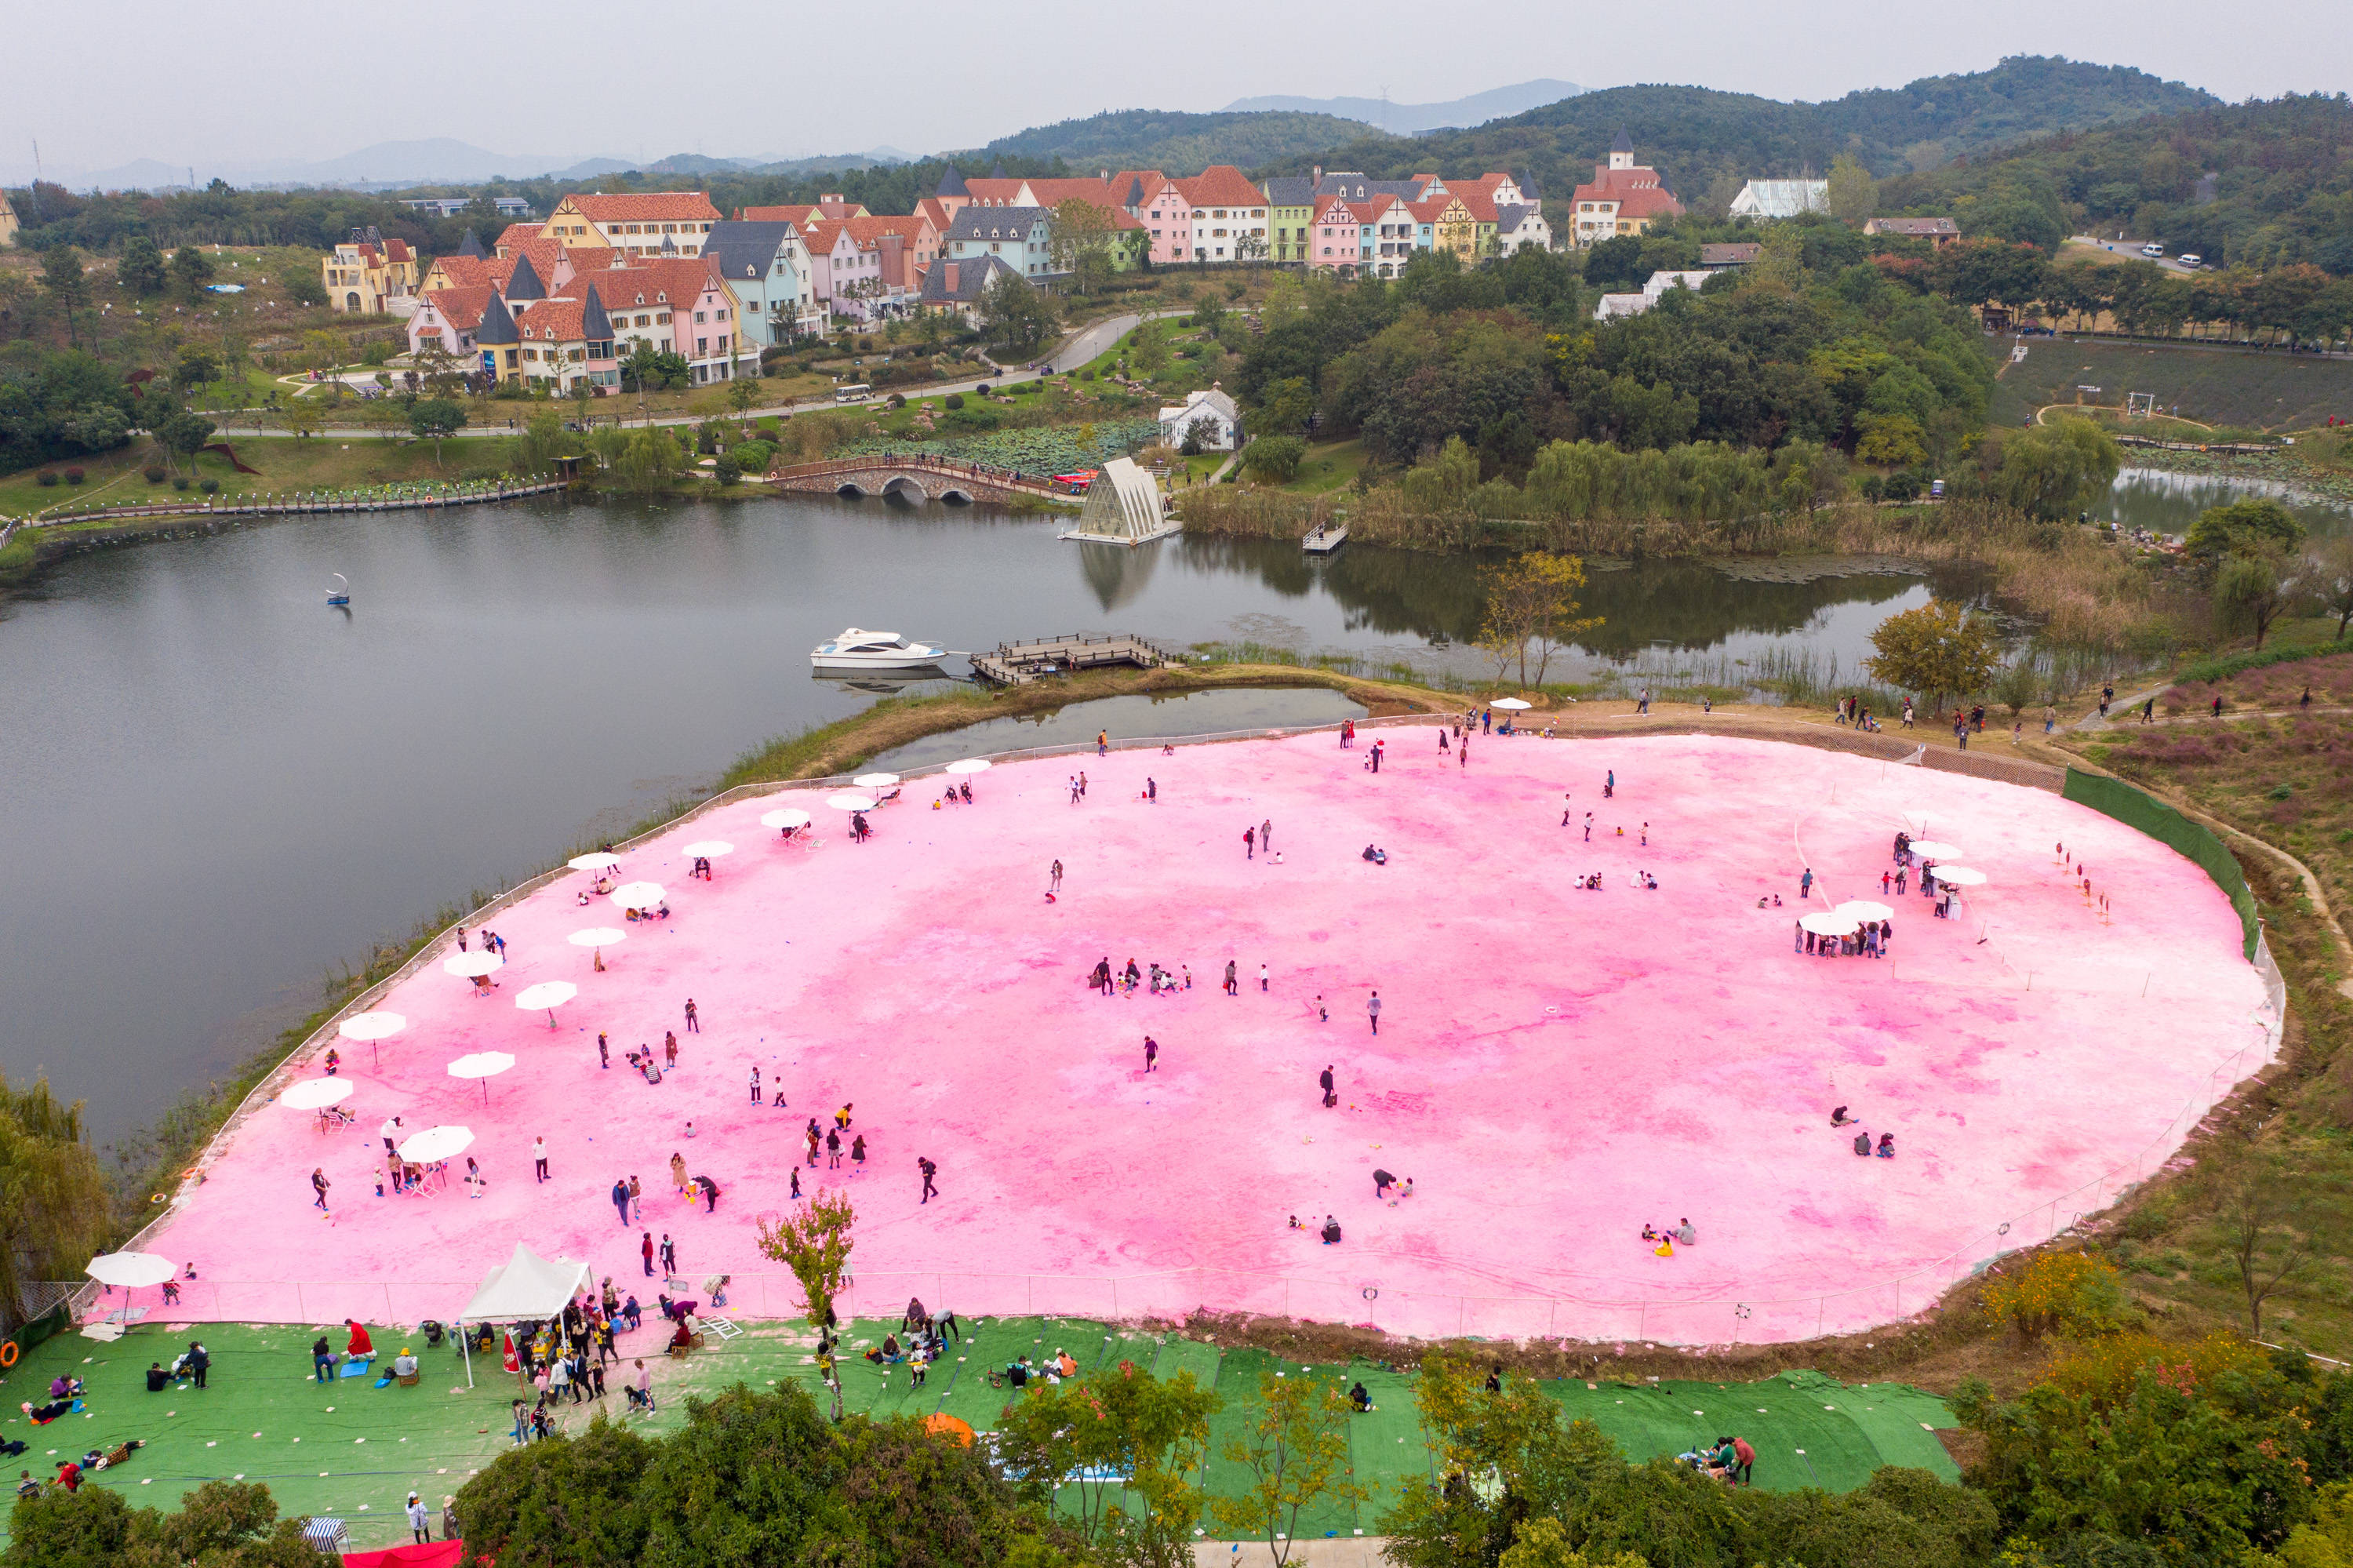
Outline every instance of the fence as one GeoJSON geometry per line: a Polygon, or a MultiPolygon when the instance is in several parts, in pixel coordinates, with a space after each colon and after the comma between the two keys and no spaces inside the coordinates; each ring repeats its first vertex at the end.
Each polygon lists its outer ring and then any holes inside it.
{"type": "MultiPolygon", "coordinates": [[[[2269,1060],[2284,1014],[2285,985],[2252,921],[2252,901],[2236,864],[2211,834],[2127,785],[2068,769],[2062,793],[2135,826],[2197,860],[2230,893],[2250,927],[2248,956],[2263,974],[2268,1007],[2242,1044],[2216,1063],[2178,1113],[2137,1154],[2067,1192],[2038,1202],[1930,1260],[1883,1279],[1841,1291],[1639,1298],[1561,1291],[1488,1296],[1383,1287],[1377,1255],[1356,1280],[1198,1267],[1120,1276],[900,1270],[855,1275],[838,1305],[846,1317],[895,1318],[911,1297],[970,1316],[1044,1314],[1112,1321],[1178,1320],[1203,1309],[1365,1327],[1404,1337],[1648,1341],[1702,1346],[1782,1342],[1869,1328],[1925,1312],[1947,1290],[2017,1250],[2060,1237],[2168,1166],[2184,1140],[2250,1071],[2250,1052],[2269,1060]],[[2224,869],[2191,848],[2201,836],[2224,869]]],[[[179,1300],[163,1306],[146,1290],[129,1298],[160,1320],[408,1324],[457,1312],[477,1289],[476,1280],[234,1281],[178,1281],[179,1300]]],[[[301,1046],[233,1112],[214,1147],[334,1035],[342,1016],[364,1010],[425,964],[442,944],[438,935],[396,974],[362,994],[301,1046]]],[[[798,1287],[786,1272],[734,1275],[726,1310],[744,1319],[781,1319],[798,1315],[798,1287]]],[[[738,786],[620,847],[631,848],[737,800],[849,783],[849,775],[738,786]]],[[[1905,764],[1915,749],[1892,736],[1816,731],[1772,736],[1905,764]]],[[[1999,764],[2011,781],[2060,790],[2059,769],[2023,760],[1930,751],[1929,766],[1975,773],[1958,763],[1999,764]]],[[[1118,740],[1116,750],[1335,732],[1336,724],[1118,740]]],[[[126,1298],[87,1281],[44,1286],[86,1318],[122,1308],[126,1298]]],[[[558,866],[498,896],[458,922],[473,926],[566,873],[558,866]]],[[[992,754],[1006,762],[1094,751],[1092,741],[992,754]]],[[[1418,714],[1357,720],[1358,730],[1436,723],[1436,715],[1418,714]]],[[[1676,720],[1659,728],[1753,736],[1746,726],[1676,720]]],[[[1641,733],[1648,726],[1618,719],[1583,727],[1586,735],[1641,733]]],[[[945,763],[900,770],[908,780],[943,773],[945,763]]],[[[124,1246],[135,1250],[164,1220],[160,1217],[124,1246]]],[[[698,1275],[675,1293],[704,1298],[698,1275]]]]}
{"type": "Polygon", "coordinates": [[[2166,844],[2200,866],[2229,897],[2242,921],[2245,958],[2254,962],[2263,939],[2253,898],[2238,862],[2211,831],[2189,820],[2169,805],[2119,779],[2071,768],[2066,771],[2063,797],[2105,813],[2166,844]]]}

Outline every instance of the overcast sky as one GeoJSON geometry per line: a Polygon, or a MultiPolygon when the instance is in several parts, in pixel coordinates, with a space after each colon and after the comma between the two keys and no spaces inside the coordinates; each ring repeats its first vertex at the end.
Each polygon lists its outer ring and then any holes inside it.
{"type": "Polygon", "coordinates": [[[1364,95],[1430,102],[1543,76],[1594,86],[1672,81],[1809,101],[1993,65],[2001,53],[2036,52],[2136,67],[2234,99],[2353,87],[2353,37],[2340,0],[2286,0],[2227,16],[2201,0],[1822,0],[1760,6],[1748,0],[1677,0],[1671,5],[1496,0],[1468,5],[1371,0],[1198,0],[1183,6],[1101,4],[1101,0],[904,0],[833,6],[710,0],[678,7],[606,0],[485,0],[451,10],[248,0],[224,9],[149,0],[82,0],[74,5],[13,5],[5,28],[9,83],[0,97],[0,176],[22,180],[37,137],[47,166],[89,173],[147,157],[196,169],[332,157],[380,142],[446,136],[504,154],[649,160],[679,152],[765,157],[892,145],[915,153],[976,145],[1018,128],[1119,107],[1208,111],[1253,94],[1364,95]]]}

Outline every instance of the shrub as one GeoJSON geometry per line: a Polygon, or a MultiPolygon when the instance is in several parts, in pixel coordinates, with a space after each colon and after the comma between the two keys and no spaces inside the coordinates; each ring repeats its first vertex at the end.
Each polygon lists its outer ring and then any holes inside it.
{"type": "Polygon", "coordinates": [[[79,466],[69,466],[63,471],[67,483],[79,486],[85,482],[85,470],[79,466]]]}
{"type": "Polygon", "coordinates": [[[174,475],[172,480],[172,483],[174,489],[180,491],[186,491],[190,486],[191,482],[186,475],[174,475]]]}
{"type": "Polygon", "coordinates": [[[721,486],[731,486],[740,482],[744,470],[732,454],[717,458],[712,472],[714,478],[721,486]]]}
{"type": "Polygon", "coordinates": [[[2103,1259],[2083,1251],[2047,1251],[1989,1280],[1983,1298],[1991,1322],[2014,1326],[2031,1342],[2053,1330],[2085,1337],[2113,1331],[2119,1327],[2124,1303],[2117,1270],[2103,1259]]]}
{"type": "Polygon", "coordinates": [[[906,403],[906,398],[902,394],[892,393],[887,400],[887,406],[894,411],[903,408],[906,403]]]}
{"type": "Polygon", "coordinates": [[[59,475],[54,471],[43,470],[37,474],[37,482],[43,487],[55,487],[59,482],[59,475]]]}
{"type": "Polygon", "coordinates": [[[1295,476],[1299,466],[1305,454],[1306,444],[1301,437],[1285,435],[1262,437],[1253,441],[1245,450],[1241,464],[1255,477],[1268,482],[1286,482],[1295,476]]]}
{"type": "Polygon", "coordinates": [[[152,484],[162,482],[166,476],[166,470],[163,465],[152,463],[142,468],[142,475],[146,482],[152,484]]]}
{"type": "Polygon", "coordinates": [[[1096,374],[1095,370],[1091,366],[1082,370],[1080,374],[1081,379],[1090,381],[1095,379],[1096,374]]]}
{"type": "Polygon", "coordinates": [[[988,396],[992,389],[989,385],[984,382],[976,386],[976,395],[983,397],[988,396]]]}
{"type": "Polygon", "coordinates": [[[199,487],[203,493],[208,495],[216,493],[221,489],[221,482],[216,478],[205,478],[199,487]]]}
{"type": "Polygon", "coordinates": [[[944,407],[950,411],[962,409],[965,406],[965,399],[961,394],[949,394],[944,399],[944,407]]]}

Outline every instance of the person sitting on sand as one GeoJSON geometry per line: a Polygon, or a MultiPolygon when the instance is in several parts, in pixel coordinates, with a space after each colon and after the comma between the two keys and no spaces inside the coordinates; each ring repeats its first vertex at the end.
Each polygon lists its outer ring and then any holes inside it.
{"type": "Polygon", "coordinates": [[[1335,1245],[1342,1240],[1342,1227],[1334,1216],[1327,1214],[1321,1231],[1322,1245],[1335,1245]]]}
{"type": "Polygon", "coordinates": [[[1849,1107],[1842,1105],[1833,1109],[1830,1125],[1836,1128],[1853,1124],[1858,1118],[1851,1118],[1848,1114],[1849,1107]]]}
{"type": "Polygon", "coordinates": [[[1892,1132],[1885,1132],[1881,1135],[1875,1152],[1879,1159],[1893,1159],[1894,1155],[1894,1138],[1892,1132]]]}
{"type": "Polygon", "coordinates": [[[1853,1141],[1853,1151],[1859,1157],[1869,1157],[1872,1152],[1872,1139],[1867,1131],[1858,1132],[1853,1141]]]}

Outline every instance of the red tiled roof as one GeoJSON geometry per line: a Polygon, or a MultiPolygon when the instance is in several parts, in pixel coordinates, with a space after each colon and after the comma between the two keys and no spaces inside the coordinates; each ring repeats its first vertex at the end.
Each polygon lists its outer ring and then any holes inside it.
{"type": "Polygon", "coordinates": [[[1454,199],[1451,193],[1441,193],[1406,205],[1418,223],[1436,223],[1453,204],[1454,199]]]}
{"type": "Polygon", "coordinates": [[[539,238],[543,232],[543,225],[536,223],[514,223],[501,232],[493,247],[494,253],[539,238]]]}
{"type": "Polygon", "coordinates": [[[944,203],[936,197],[924,197],[915,205],[915,213],[931,223],[935,231],[944,233],[954,219],[944,203]]]}
{"type": "Polygon", "coordinates": [[[1121,191],[1115,191],[1112,185],[1095,178],[1034,178],[1026,182],[1037,205],[1053,208],[1067,200],[1080,200],[1108,208],[1117,207],[1121,191]]]}
{"type": "Polygon", "coordinates": [[[584,341],[583,321],[585,299],[560,297],[533,304],[517,317],[518,328],[522,341],[565,343],[584,341]]]}
{"type": "Polygon", "coordinates": [[[1683,210],[1680,203],[1660,184],[1656,170],[1651,168],[1614,169],[1597,165],[1594,181],[1576,186],[1571,201],[1615,201],[1618,205],[1617,216],[1623,218],[1678,216],[1683,210]]]}
{"type": "Polygon", "coordinates": [[[1182,183],[1188,201],[1197,207],[1203,206],[1253,208],[1263,208],[1268,204],[1265,195],[1232,165],[1212,165],[1193,180],[1182,183]]]}
{"type": "Polygon", "coordinates": [[[1335,195],[1318,197],[1315,203],[1313,217],[1314,222],[1357,223],[1359,219],[1345,198],[1335,195]]]}
{"type": "Polygon", "coordinates": [[[438,274],[449,287],[486,287],[493,284],[492,268],[497,264],[485,259],[458,255],[438,258],[427,275],[438,274]]]}
{"type": "Polygon", "coordinates": [[[437,313],[447,324],[459,332],[470,332],[478,326],[493,291],[488,284],[460,286],[429,291],[423,296],[423,304],[437,313]]]}
{"type": "Polygon", "coordinates": [[[921,216],[855,217],[845,221],[852,235],[862,246],[887,234],[894,234],[912,243],[920,241],[927,220],[921,216]]]}
{"type": "Polygon", "coordinates": [[[806,232],[807,225],[822,217],[821,209],[813,204],[739,207],[737,216],[739,220],[761,222],[790,222],[806,232]]]}
{"type": "Polygon", "coordinates": [[[385,242],[386,254],[390,260],[396,262],[406,262],[414,260],[414,253],[406,241],[396,238],[389,238],[385,242]]]}
{"type": "Polygon", "coordinates": [[[703,191],[686,192],[604,195],[573,195],[565,199],[582,215],[596,224],[639,221],[718,221],[722,216],[703,191]]]}
{"type": "Polygon", "coordinates": [[[1475,221],[1485,223],[1497,223],[1497,210],[1491,193],[1467,187],[1455,187],[1451,193],[1470,213],[1475,221]]]}
{"type": "Polygon", "coordinates": [[[1022,186],[1029,182],[1013,178],[969,178],[965,183],[974,204],[991,206],[1011,206],[1018,200],[1022,186]]]}
{"type": "Polygon", "coordinates": [[[596,289],[600,302],[611,311],[690,306],[711,282],[711,262],[701,257],[663,259],[584,273],[573,280],[562,291],[565,299],[582,301],[590,285],[596,289]]]}

